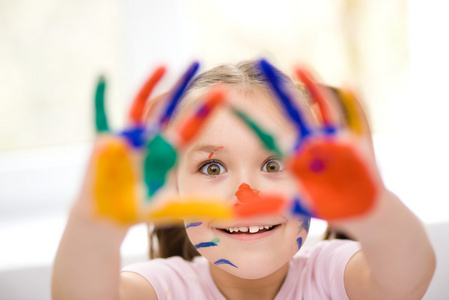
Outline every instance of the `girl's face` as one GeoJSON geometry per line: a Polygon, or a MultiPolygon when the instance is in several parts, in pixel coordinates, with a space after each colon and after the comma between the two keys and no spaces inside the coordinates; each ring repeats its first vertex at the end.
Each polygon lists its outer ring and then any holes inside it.
{"type": "MultiPolygon", "coordinates": [[[[284,167],[284,163],[263,147],[257,136],[239,119],[228,109],[220,109],[216,111],[198,137],[180,157],[177,175],[178,188],[180,195],[193,195],[210,196],[228,199],[232,204],[239,201],[235,195],[241,184],[246,183],[252,188],[263,193],[277,193],[290,198],[297,193],[297,183],[284,167]]],[[[186,229],[190,240],[200,253],[210,261],[212,268],[219,268],[240,278],[253,279],[263,278],[285,266],[301,246],[307,235],[310,219],[304,218],[291,219],[284,215],[230,221],[209,220],[186,220],[186,229]]],[[[277,108],[261,93],[250,95],[237,94],[231,91],[228,95],[229,101],[247,113],[261,126],[269,132],[277,134],[277,140],[284,150],[294,145],[296,135],[292,127],[282,116],[277,108]]]]}

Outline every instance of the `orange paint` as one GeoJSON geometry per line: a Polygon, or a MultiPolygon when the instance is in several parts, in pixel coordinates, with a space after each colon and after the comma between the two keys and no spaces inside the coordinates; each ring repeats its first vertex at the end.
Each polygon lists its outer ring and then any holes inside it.
{"type": "Polygon", "coordinates": [[[275,214],[283,212],[286,206],[286,202],[284,198],[278,195],[267,195],[261,196],[259,191],[252,189],[247,183],[242,183],[238,190],[235,194],[240,202],[234,206],[234,213],[239,217],[250,217],[254,216],[263,215],[275,214]]]}
{"type": "Polygon", "coordinates": [[[193,140],[207,120],[213,110],[217,108],[224,100],[224,91],[220,88],[214,88],[206,95],[206,99],[200,108],[191,116],[190,116],[180,128],[178,134],[180,139],[180,143],[181,147],[193,140]]]}
{"type": "Polygon", "coordinates": [[[129,112],[129,120],[136,124],[142,124],[144,121],[143,113],[145,106],[147,100],[153,89],[157,83],[162,77],[166,70],[165,67],[159,67],[149,78],[145,83],[135,98],[129,112]]]}
{"type": "Polygon", "coordinates": [[[220,149],[224,148],[225,147],[222,146],[218,147],[212,151],[208,157],[209,159],[212,158],[213,155],[215,151],[219,150],[220,149]]]}
{"type": "Polygon", "coordinates": [[[308,90],[312,98],[317,102],[322,118],[324,125],[332,125],[332,116],[329,105],[326,100],[326,95],[320,86],[317,85],[313,77],[306,69],[300,68],[296,68],[296,74],[299,79],[304,83],[308,90]]]}
{"type": "Polygon", "coordinates": [[[309,196],[313,203],[313,208],[317,217],[328,220],[333,220],[362,214],[368,211],[373,205],[376,199],[377,193],[377,187],[374,179],[362,160],[351,146],[339,143],[333,140],[323,138],[305,142],[303,146],[291,162],[291,169],[298,179],[305,192],[309,196]]]}

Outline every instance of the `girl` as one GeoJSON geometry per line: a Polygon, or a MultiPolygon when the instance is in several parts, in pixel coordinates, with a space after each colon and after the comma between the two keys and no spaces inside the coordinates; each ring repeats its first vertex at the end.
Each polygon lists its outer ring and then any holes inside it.
{"type": "MultiPolygon", "coordinates": [[[[120,272],[120,246],[128,228],[111,221],[95,218],[92,210],[92,172],[88,172],[80,195],[73,208],[55,260],[52,289],[54,299],[391,299],[421,299],[429,285],[435,266],[434,253],[421,223],[401,202],[398,198],[384,187],[376,168],[369,136],[354,139],[343,134],[336,138],[356,149],[373,178],[377,193],[374,205],[364,214],[342,218],[328,217],[333,228],[350,236],[359,242],[335,240],[322,242],[312,249],[300,249],[307,236],[310,219],[307,215],[299,217],[286,212],[268,216],[263,215],[229,221],[210,218],[187,220],[182,228],[156,228],[155,233],[159,240],[159,254],[161,258],[126,267],[120,272]]],[[[277,140],[284,153],[297,143],[297,128],[286,118],[256,62],[245,62],[234,66],[221,66],[199,75],[190,85],[166,132],[168,136],[174,136],[181,121],[210,88],[219,83],[226,88],[228,106],[215,112],[197,138],[182,151],[174,173],[168,185],[178,195],[212,196],[227,199],[234,206],[244,205],[246,195],[275,194],[290,199],[308,192],[306,178],[299,178],[285,161],[263,146],[252,130],[229,107],[245,112],[268,132],[278,133],[277,140]]],[[[305,123],[318,126],[314,116],[314,104],[307,103],[302,93],[282,74],[276,71],[283,79],[304,113],[305,123]]],[[[93,162],[102,148],[114,138],[101,136],[94,147],[93,162]]],[[[321,205],[303,195],[307,207],[321,205]]],[[[335,122],[343,122],[334,108],[331,117],[335,122]]],[[[133,158],[136,163],[142,158],[136,151],[133,158]]]]}

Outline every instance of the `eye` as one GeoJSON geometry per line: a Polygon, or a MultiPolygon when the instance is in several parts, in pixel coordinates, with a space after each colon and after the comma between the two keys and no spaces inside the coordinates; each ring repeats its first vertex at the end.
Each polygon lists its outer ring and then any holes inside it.
{"type": "Polygon", "coordinates": [[[264,163],[264,164],[262,167],[262,171],[272,173],[274,173],[282,171],[284,168],[283,164],[278,160],[276,159],[271,159],[264,163]]]}
{"type": "Polygon", "coordinates": [[[227,171],[225,167],[221,164],[217,162],[210,162],[201,166],[199,170],[201,173],[212,176],[216,176],[221,174],[227,171]]]}

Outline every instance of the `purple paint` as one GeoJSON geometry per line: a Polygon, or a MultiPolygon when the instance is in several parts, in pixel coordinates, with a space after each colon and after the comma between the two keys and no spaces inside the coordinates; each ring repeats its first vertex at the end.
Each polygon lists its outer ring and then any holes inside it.
{"type": "Polygon", "coordinates": [[[310,163],[309,167],[312,172],[319,173],[323,171],[324,171],[325,167],[325,163],[321,160],[319,159],[315,159],[310,163]]]}
{"type": "Polygon", "coordinates": [[[214,262],[215,265],[226,264],[230,265],[236,268],[239,268],[233,264],[229,261],[225,259],[219,259],[221,260],[216,260],[218,261],[214,262]]]}

